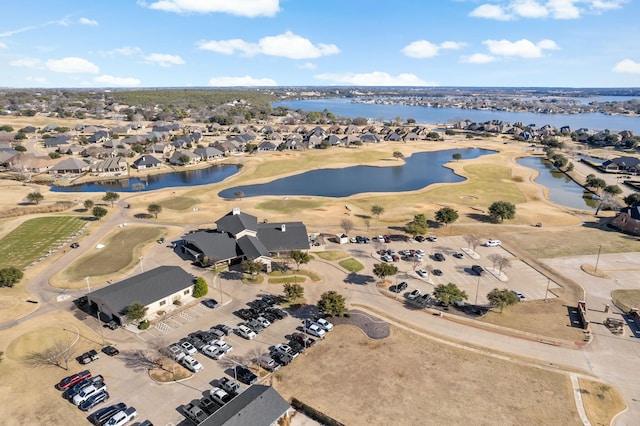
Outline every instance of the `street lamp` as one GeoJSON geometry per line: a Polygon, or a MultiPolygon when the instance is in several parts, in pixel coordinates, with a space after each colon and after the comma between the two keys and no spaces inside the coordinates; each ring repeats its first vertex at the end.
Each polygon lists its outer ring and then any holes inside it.
{"type": "Polygon", "coordinates": [[[476,291],[475,302],[476,307],[478,303],[478,298],[479,288],[480,280],[481,276],[479,275],[478,277],[476,291]]]}
{"type": "Polygon", "coordinates": [[[597,273],[598,266],[600,254],[601,254],[601,249],[602,245],[599,245],[599,248],[595,265],[594,273],[597,273]]]}
{"type": "Polygon", "coordinates": [[[91,291],[89,283],[89,278],[91,277],[87,276],[86,275],[85,280],[87,285],[88,291],[88,292],[92,292],[91,291]]]}
{"type": "Polygon", "coordinates": [[[142,262],[143,256],[140,256],[139,259],[140,266],[141,272],[142,273],[144,272],[142,262]]]}

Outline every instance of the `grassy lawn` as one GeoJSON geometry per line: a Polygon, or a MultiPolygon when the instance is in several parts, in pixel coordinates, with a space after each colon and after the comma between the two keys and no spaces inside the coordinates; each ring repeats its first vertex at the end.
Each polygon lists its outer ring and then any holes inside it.
{"type": "Polygon", "coordinates": [[[74,281],[79,280],[83,280],[85,276],[95,277],[111,275],[126,269],[136,262],[140,251],[143,245],[160,237],[164,231],[164,228],[141,226],[129,226],[120,229],[107,240],[103,249],[95,250],[87,256],[80,259],[73,264],[66,273],[69,279],[74,281]]]}
{"type": "Polygon", "coordinates": [[[315,200],[304,200],[291,198],[286,200],[282,199],[269,200],[256,205],[256,209],[275,211],[281,213],[290,213],[314,209],[322,206],[322,202],[315,200]]]}
{"type": "Polygon", "coordinates": [[[55,249],[83,227],[87,222],[77,217],[63,216],[53,216],[30,219],[24,222],[0,240],[0,267],[14,266],[18,268],[23,268],[39,258],[47,254],[49,250],[55,249]]]}
{"type": "Polygon", "coordinates": [[[614,290],[612,293],[612,299],[616,305],[621,309],[627,312],[632,308],[640,308],[640,290],[630,290],[614,290]]]}
{"type": "Polygon", "coordinates": [[[273,278],[269,278],[268,281],[269,284],[275,284],[296,283],[304,283],[307,279],[303,276],[284,276],[286,277],[273,278]]]}
{"type": "Polygon", "coordinates": [[[262,274],[258,274],[254,276],[253,276],[249,274],[243,274],[243,277],[241,281],[245,284],[249,284],[254,285],[261,284],[263,283],[265,278],[262,274]]]}
{"type": "MultiPolygon", "coordinates": [[[[273,271],[268,274],[271,277],[291,277],[291,281],[282,281],[282,283],[287,282],[294,282],[293,277],[301,275],[309,277],[312,281],[316,282],[321,281],[322,277],[313,271],[301,269],[302,270],[293,270],[289,269],[286,273],[280,270],[276,271],[273,271]]],[[[276,282],[269,279],[269,283],[276,282]]],[[[306,280],[302,279],[303,280],[298,282],[303,282],[306,280]]]]}
{"type": "Polygon", "coordinates": [[[360,262],[353,258],[349,258],[341,261],[339,263],[340,266],[351,272],[358,272],[364,269],[364,267],[360,262]]]}
{"type": "Polygon", "coordinates": [[[320,252],[316,252],[313,254],[324,260],[331,261],[333,261],[347,258],[349,255],[347,252],[343,251],[324,251],[320,252]]]}
{"type": "Polygon", "coordinates": [[[162,200],[158,202],[162,207],[163,209],[178,210],[185,210],[189,209],[196,204],[200,202],[198,198],[183,196],[177,196],[162,200]]]}
{"type": "Polygon", "coordinates": [[[285,399],[295,397],[345,424],[356,425],[392,424],[397,425],[442,424],[550,424],[581,425],[575,406],[570,380],[566,375],[508,362],[437,343],[393,326],[390,337],[379,341],[366,338],[361,331],[351,326],[337,326],[320,344],[321,348],[312,348],[286,368],[275,373],[273,385],[285,399]],[[300,386],[300,377],[305,377],[305,386],[300,386]],[[399,396],[390,399],[389,395],[399,396]]]}
{"type": "Polygon", "coordinates": [[[584,336],[582,329],[570,326],[567,309],[564,305],[563,301],[556,299],[550,299],[546,301],[540,300],[535,300],[519,303],[511,307],[505,309],[502,313],[490,311],[481,321],[526,332],[572,341],[582,341],[584,336]]]}
{"type": "Polygon", "coordinates": [[[579,378],[579,384],[581,391],[583,404],[588,417],[592,425],[609,425],[616,414],[625,409],[626,405],[624,399],[617,390],[603,383],[579,378]]]}

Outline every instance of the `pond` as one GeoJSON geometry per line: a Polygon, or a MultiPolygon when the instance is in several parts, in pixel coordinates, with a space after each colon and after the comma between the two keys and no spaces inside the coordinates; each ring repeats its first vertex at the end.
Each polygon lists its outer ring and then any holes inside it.
{"type": "Polygon", "coordinates": [[[551,163],[540,157],[529,157],[516,160],[518,164],[535,170],[539,172],[538,176],[535,178],[535,182],[549,189],[549,199],[557,204],[572,208],[587,210],[596,210],[599,201],[589,198],[584,198],[584,188],[577,184],[563,173],[557,170],[551,163]]]}
{"type": "Polygon", "coordinates": [[[66,186],[52,186],[51,192],[126,192],[149,191],[153,190],[174,187],[195,186],[220,182],[236,173],[240,167],[236,165],[217,165],[212,167],[159,174],[136,178],[105,180],[76,185],[66,186]],[[142,185],[139,190],[137,183],[142,185]]]}
{"type": "Polygon", "coordinates": [[[390,159],[389,164],[398,163],[390,167],[367,166],[355,166],[337,169],[322,169],[305,172],[300,174],[279,179],[263,184],[239,186],[227,189],[219,193],[220,197],[229,199],[237,197],[237,193],[241,192],[243,197],[266,195],[293,196],[297,195],[331,197],[347,197],[358,193],[377,192],[401,192],[418,190],[435,183],[451,183],[466,180],[442,165],[453,160],[453,154],[458,153],[462,155],[462,159],[471,159],[496,152],[477,148],[463,148],[429,152],[415,153],[405,159],[402,163],[398,160],[390,159]]]}

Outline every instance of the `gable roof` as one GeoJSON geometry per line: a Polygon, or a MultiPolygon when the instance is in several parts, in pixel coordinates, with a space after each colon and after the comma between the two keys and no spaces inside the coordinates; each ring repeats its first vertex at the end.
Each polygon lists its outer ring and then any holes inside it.
{"type": "Polygon", "coordinates": [[[249,387],[213,414],[203,421],[200,425],[209,426],[228,426],[269,425],[273,424],[290,409],[290,404],[286,402],[276,390],[269,386],[254,384],[249,387]]]}
{"type": "Polygon", "coordinates": [[[135,302],[139,302],[145,306],[188,288],[194,285],[194,277],[178,266],[161,266],[151,270],[91,292],[87,295],[89,299],[94,301],[98,300],[105,305],[109,307],[112,312],[117,313],[123,312],[125,308],[135,302]]]}
{"type": "Polygon", "coordinates": [[[245,235],[237,240],[237,244],[242,253],[249,259],[256,259],[260,257],[269,257],[270,253],[263,244],[257,237],[250,235],[245,235]]]}
{"type": "Polygon", "coordinates": [[[83,160],[75,158],[68,158],[63,160],[62,160],[55,165],[51,168],[52,171],[56,171],[61,170],[59,171],[78,170],[88,170],[89,164],[83,160]]]}
{"type": "Polygon", "coordinates": [[[157,158],[151,155],[143,155],[136,160],[132,163],[137,167],[142,165],[149,166],[153,166],[157,165],[161,163],[157,158]]]}
{"type": "Polygon", "coordinates": [[[309,250],[309,241],[306,226],[301,222],[285,222],[283,223],[262,223],[258,224],[257,236],[264,246],[269,252],[273,252],[295,250],[309,250]]]}
{"type": "Polygon", "coordinates": [[[620,213],[624,213],[628,214],[631,218],[636,220],[640,220],[640,201],[635,203],[630,206],[625,207],[620,210],[620,213]]]}
{"type": "Polygon", "coordinates": [[[192,245],[205,256],[212,260],[223,260],[232,259],[242,254],[238,251],[237,242],[233,236],[225,232],[214,232],[201,230],[187,235],[183,239],[187,246],[192,245]]]}
{"type": "Polygon", "coordinates": [[[256,232],[257,230],[257,217],[241,212],[238,208],[233,210],[215,222],[217,227],[218,231],[231,233],[234,236],[244,230],[250,230],[256,232]]]}

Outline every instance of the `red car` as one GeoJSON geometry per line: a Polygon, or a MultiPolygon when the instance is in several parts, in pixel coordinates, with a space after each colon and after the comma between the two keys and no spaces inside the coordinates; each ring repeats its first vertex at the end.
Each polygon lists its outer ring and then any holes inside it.
{"type": "Polygon", "coordinates": [[[76,374],[63,378],[59,383],[55,385],[56,389],[61,390],[65,390],[70,387],[78,383],[83,380],[91,377],[92,376],[89,370],[85,370],[76,374]]]}

